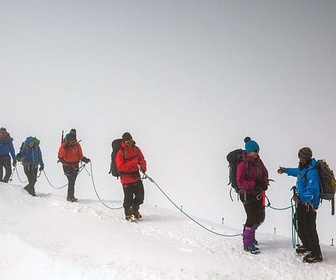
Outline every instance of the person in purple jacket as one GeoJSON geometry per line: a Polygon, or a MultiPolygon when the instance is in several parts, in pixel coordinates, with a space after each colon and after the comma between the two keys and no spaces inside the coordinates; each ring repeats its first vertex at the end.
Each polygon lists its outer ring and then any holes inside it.
{"type": "Polygon", "coordinates": [[[268,188],[269,183],[268,172],[259,155],[259,146],[257,142],[248,137],[244,138],[245,145],[245,149],[242,160],[238,164],[236,178],[237,184],[240,189],[240,199],[244,207],[247,216],[243,231],[243,240],[244,250],[253,254],[256,254],[260,252],[255,238],[255,232],[260,225],[265,219],[265,192],[268,188]]]}

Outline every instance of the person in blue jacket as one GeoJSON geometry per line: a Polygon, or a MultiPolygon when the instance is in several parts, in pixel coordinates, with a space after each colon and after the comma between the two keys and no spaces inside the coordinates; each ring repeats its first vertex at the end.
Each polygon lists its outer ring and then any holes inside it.
{"type": "Polygon", "coordinates": [[[9,180],[11,175],[12,175],[11,158],[13,159],[13,164],[14,168],[16,165],[15,150],[13,144],[13,138],[12,138],[4,127],[1,127],[0,130],[0,182],[3,182],[8,183],[9,180]],[[5,176],[4,173],[4,169],[5,171],[5,176]]]}
{"type": "Polygon", "coordinates": [[[35,189],[35,185],[37,180],[37,176],[38,170],[41,171],[44,169],[44,165],[42,157],[42,153],[39,145],[40,141],[35,137],[28,136],[25,141],[21,147],[20,152],[16,156],[17,160],[21,162],[23,166],[26,175],[28,179],[28,185],[23,188],[32,196],[36,196],[35,189]]]}
{"type": "Polygon", "coordinates": [[[287,175],[297,177],[296,188],[296,195],[292,196],[297,206],[298,235],[302,243],[303,244],[296,249],[297,254],[304,254],[310,252],[304,256],[303,261],[308,263],[321,262],[323,259],[319,243],[319,239],[316,227],[317,210],[320,203],[320,183],[319,174],[316,168],[317,161],[312,156],[312,150],[308,147],[303,147],[298,151],[299,166],[295,168],[291,168],[279,167],[278,172],[280,174],[286,173],[287,175]]]}

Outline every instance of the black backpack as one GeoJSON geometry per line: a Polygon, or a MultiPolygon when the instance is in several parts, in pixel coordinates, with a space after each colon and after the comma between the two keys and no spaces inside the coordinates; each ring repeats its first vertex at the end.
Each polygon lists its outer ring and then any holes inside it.
{"type": "Polygon", "coordinates": [[[233,188],[238,194],[240,190],[237,184],[236,179],[237,166],[240,161],[242,161],[244,151],[241,149],[236,149],[227,154],[226,158],[229,164],[228,169],[229,167],[229,181],[228,185],[231,185],[232,189],[233,188]]]}
{"type": "Polygon", "coordinates": [[[118,178],[120,176],[120,172],[118,170],[116,166],[115,160],[117,152],[121,149],[122,149],[121,145],[122,141],[122,139],[116,139],[112,141],[111,146],[112,146],[111,161],[109,174],[110,174],[113,176],[118,178]]]}

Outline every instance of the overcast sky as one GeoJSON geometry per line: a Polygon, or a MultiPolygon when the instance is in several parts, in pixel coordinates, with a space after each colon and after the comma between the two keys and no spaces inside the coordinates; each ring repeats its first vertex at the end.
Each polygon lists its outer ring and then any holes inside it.
{"type": "MultiPolygon", "coordinates": [[[[29,1],[0,1],[0,58],[1,126],[6,127],[12,135],[17,151],[24,138],[31,135],[40,138],[47,173],[56,185],[65,181],[60,165],[56,165],[58,148],[62,130],[77,129],[85,155],[92,159],[96,182],[103,197],[122,197],[119,181],[107,175],[110,158],[110,142],[128,130],[141,148],[148,161],[148,172],[173,199],[192,214],[219,221],[224,217],[228,224],[240,225],[244,222],[245,216],[239,201],[231,202],[228,195],[226,154],[233,149],[243,147],[244,136],[250,136],[260,144],[260,154],[269,170],[270,177],[276,180],[268,193],[273,206],[289,206],[290,190],[295,180],[275,173],[278,165],[293,166],[297,165],[297,150],[303,146],[310,146],[316,158],[325,158],[336,169],[335,132],[335,121],[336,5],[335,1],[159,1],[29,1]]],[[[264,229],[271,230],[276,226],[289,235],[290,213],[276,213],[268,211],[264,229]]],[[[146,184],[146,204],[169,204],[148,180],[146,184]]],[[[77,197],[94,196],[89,178],[82,176],[77,183],[77,197]]],[[[35,187],[41,192],[54,192],[45,181],[40,180],[35,187]]],[[[335,219],[329,215],[329,205],[325,204],[324,209],[329,222],[335,219]]],[[[330,240],[333,234],[328,232],[325,239],[330,240]]]]}

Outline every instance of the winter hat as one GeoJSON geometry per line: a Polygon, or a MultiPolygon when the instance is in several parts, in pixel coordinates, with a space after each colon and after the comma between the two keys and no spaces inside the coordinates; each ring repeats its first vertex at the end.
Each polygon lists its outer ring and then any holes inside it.
{"type": "Polygon", "coordinates": [[[7,132],[6,128],[2,127],[0,129],[1,134],[2,133],[6,133],[7,132]]]}
{"type": "Polygon", "coordinates": [[[76,129],[71,129],[69,134],[68,135],[68,139],[71,141],[75,141],[76,139],[76,129]]]}
{"type": "Polygon", "coordinates": [[[259,152],[259,147],[258,143],[250,139],[252,138],[248,137],[245,137],[244,141],[245,143],[245,149],[246,153],[249,153],[255,150],[258,150],[259,152]]]}
{"type": "Polygon", "coordinates": [[[125,132],[122,136],[122,139],[124,142],[132,140],[132,137],[130,133],[129,132],[125,132]]]}
{"type": "Polygon", "coordinates": [[[300,149],[298,153],[298,156],[307,160],[310,160],[312,157],[312,150],[308,147],[304,147],[300,149]]]}

